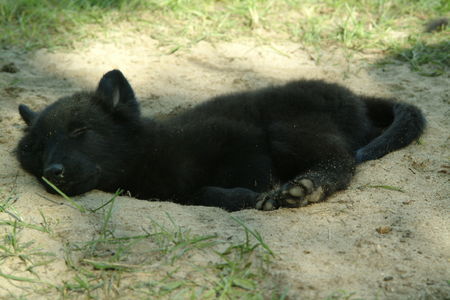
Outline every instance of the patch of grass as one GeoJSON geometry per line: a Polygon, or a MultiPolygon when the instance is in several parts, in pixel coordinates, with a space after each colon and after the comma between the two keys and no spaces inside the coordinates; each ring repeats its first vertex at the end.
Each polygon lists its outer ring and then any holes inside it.
{"type": "MultiPolygon", "coordinates": [[[[337,47],[354,51],[374,51],[408,57],[412,55],[397,50],[411,48],[414,53],[425,53],[421,56],[439,64],[443,51],[422,51],[423,45],[439,45],[448,40],[448,29],[430,34],[424,34],[424,24],[433,19],[448,15],[450,8],[449,2],[442,0],[431,1],[427,0],[353,0],[349,1],[335,0],[320,1],[310,0],[301,1],[287,0],[202,0],[195,1],[183,0],[73,0],[5,0],[0,3],[0,26],[3,30],[0,40],[2,46],[16,46],[28,48],[64,46],[73,46],[74,42],[97,37],[110,28],[116,28],[120,23],[123,30],[148,33],[162,45],[169,48],[168,53],[173,53],[184,47],[205,39],[210,41],[229,40],[239,37],[251,37],[262,42],[277,40],[291,40],[305,47],[321,50],[337,47]]],[[[415,55],[415,59],[406,58],[416,66],[418,62],[415,55]]]]}
{"type": "Polygon", "coordinates": [[[76,272],[74,278],[58,288],[63,297],[84,293],[93,296],[103,295],[106,286],[112,285],[130,295],[152,297],[167,297],[200,299],[211,298],[233,299],[238,298],[261,299],[268,294],[270,289],[274,290],[274,295],[278,295],[275,288],[267,283],[267,289],[261,288],[261,284],[267,282],[270,277],[267,269],[274,254],[257,231],[252,230],[239,219],[233,218],[244,230],[245,238],[243,242],[232,243],[222,240],[216,235],[195,235],[177,225],[168,213],[169,226],[165,226],[151,219],[151,230],[145,230],[146,234],[126,237],[117,237],[111,219],[114,201],[109,201],[109,207],[103,207],[103,222],[97,238],[80,245],[72,245],[67,254],[72,257],[74,251],[82,253],[78,263],[70,258],[66,259],[76,272]],[[144,246],[147,250],[144,258],[140,255],[140,263],[136,263],[134,248],[144,246]],[[213,261],[197,261],[191,258],[198,254],[209,256],[213,261]],[[131,282],[125,283],[129,276],[135,278],[131,282]]]}
{"type": "Polygon", "coordinates": [[[66,282],[61,286],[58,286],[57,289],[61,292],[61,296],[64,298],[71,295],[71,292],[80,293],[87,296],[89,298],[96,298],[91,294],[96,290],[104,286],[105,282],[103,281],[98,281],[95,277],[94,279],[87,277],[80,273],[78,273],[73,277],[72,281],[66,282]]]}
{"type": "MultiPolygon", "coordinates": [[[[270,263],[270,258],[274,254],[267,245],[263,246],[259,241],[252,242],[250,236],[260,235],[246,226],[244,227],[245,238],[243,242],[232,243],[216,240],[210,244],[211,248],[201,248],[206,252],[215,254],[213,261],[187,265],[183,267],[177,266],[160,279],[139,283],[132,288],[135,292],[156,298],[160,297],[200,299],[261,299],[268,297],[275,299],[284,299],[285,295],[280,291],[279,287],[275,287],[267,268],[270,263]],[[214,246],[226,246],[224,250],[219,250],[214,246]],[[187,271],[188,276],[183,275],[187,271]]],[[[189,249],[194,252],[200,249],[189,249]]],[[[240,220],[238,224],[244,224],[240,220]]]]}
{"type": "Polygon", "coordinates": [[[255,244],[256,247],[259,246],[263,247],[267,252],[269,254],[273,257],[275,257],[275,255],[269,247],[263,240],[262,236],[260,235],[258,231],[254,230],[252,230],[241,220],[237,218],[233,217],[231,217],[231,218],[245,229],[246,236],[246,240],[247,246],[249,241],[248,234],[251,234],[258,242],[259,243],[255,244]]]}
{"type": "Polygon", "coordinates": [[[53,228],[52,230],[53,225],[57,225],[58,223],[58,221],[55,222],[45,216],[41,209],[39,209],[39,212],[42,219],[41,225],[42,231],[47,233],[52,234],[53,232],[53,228]]]}
{"type": "Polygon", "coordinates": [[[265,296],[260,290],[260,284],[261,276],[265,277],[266,271],[264,264],[271,260],[269,257],[274,257],[274,254],[267,244],[265,244],[260,235],[256,230],[252,230],[245,225],[240,219],[232,218],[244,228],[245,238],[244,242],[231,245],[221,252],[217,252],[222,261],[214,265],[215,270],[220,270],[219,277],[215,289],[216,297],[227,299],[234,299],[244,297],[254,296],[261,299],[265,296]],[[255,250],[259,247],[264,248],[266,256],[262,257],[260,261],[261,265],[257,266],[256,268],[252,268],[252,256],[256,255],[255,250]],[[256,237],[256,243],[251,242],[250,236],[256,237]]]}
{"type": "Polygon", "coordinates": [[[126,18],[114,13],[118,11],[131,11],[139,7],[147,6],[145,0],[133,0],[129,1],[121,0],[79,0],[75,1],[69,0],[6,0],[0,2],[0,25],[3,30],[0,39],[1,45],[18,45],[27,49],[43,47],[51,47],[73,45],[72,42],[76,37],[81,38],[94,37],[96,36],[83,26],[91,24],[103,25],[110,21],[126,18]]]}
{"type": "Polygon", "coordinates": [[[408,62],[412,70],[418,72],[422,75],[427,76],[439,76],[447,72],[450,68],[450,40],[443,41],[437,44],[429,44],[423,40],[418,40],[412,39],[411,43],[414,44],[410,47],[397,49],[393,50],[393,57],[401,61],[408,62]]]}
{"type": "Polygon", "coordinates": [[[13,192],[7,193],[3,191],[0,191],[0,213],[4,212],[13,218],[18,221],[22,221],[22,219],[14,208],[13,205],[17,200],[17,195],[13,192]]]}
{"type": "Polygon", "coordinates": [[[48,220],[41,210],[38,210],[42,218],[42,222],[38,225],[25,222],[18,212],[14,208],[13,204],[17,201],[17,195],[14,193],[10,193],[8,194],[0,194],[0,213],[5,213],[9,215],[12,219],[6,220],[0,220],[0,225],[7,226],[11,226],[14,228],[25,228],[32,229],[43,232],[47,233],[51,233],[52,221],[48,220]]]}
{"type": "Polygon", "coordinates": [[[0,220],[0,225],[7,225],[21,228],[25,228],[37,230],[42,232],[46,232],[49,233],[50,231],[50,227],[49,229],[48,224],[43,226],[44,225],[38,225],[25,222],[21,221],[13,220],[15,221],[9,220],[0,220]]]}
{"type": "Polygon", "coordinates": [[[183,229],[177,225],[170,215],[166,213],[166,215],[170,222],[171,226],[170,228],[162,225],[154,220],[150,220],[153,228],[152,232],[146,230],[148,236],[152,238],[157,247],[155,252],[159,252],[159,255],[163,255],[171,264],[182,257],[188,252],[194,249],[200,250],[210,248],[218,244],[218,237],[216,234],[199,236],[191,234],[189,229],[183,229]]]}
{"type": "Polygon", "coordinates": [[[183,0],[73,0],[5,0],[0,3],[0,27],[2,31],[0,38],[0,45],[4,47],[14,46],[29,49],[45,47],[74,47],[78,42],[111,35],[106,34],[110,29],[114,30],[119,26],[121,30],[147,34],[159,42],[167,54],[172,54],[203,40],[214,41],[226,41],[241,37],[248,37],[269,45],[274,41],[291,40],[320,58],[320,52],[338,48],[353,52],[374,52],[387,55],[389,59],[383,59],[380,64],[405,61],[411,65],[412,70],[427,76],[438,76],[449,71],[448,28],[431,33],[425,33],[425,24],[431,20],[447,16],[450,11],[449,1],[441,0],[432,1],[426,0],[353,0],[349,1],[331,0],[318,2],[314,0],[297,1],[291,0],[202,0],[195,1],[183,0]]]}
{"type": "Polygon", "coordinates": [[[22,244],[19,240],[18,234],[20,230],[19,225],[15,222],[11,224],[12,230],[5,235],[4,235],[2,244],[0,244],[0,258],[17,257],[24,262],[28,261],[32,261],[31,257],[36,256],[44,256],[53,255],[53,254],[32,249],[30,250],[31,245],[33,245],[34,241],[30,241],[22,244]]]}
{"type": "Polygon", "coordinates": [[[41,280],[35,270],[36,267],[47,265],[53,262],[55,254],[31,247],[34,243],[33,241],[21,242],[19,237],[21,228],[27,226],[24,226],[17,221],[15,221],[10,224],[1,223],[4,225],[11,225],[10,229],[4,234],[0,243],[0,264],[4,264],[11,261],[16,260],[21,262],[20,266],[17,268],[17,272],[24,273],[29,273],[35,276],[31,277],[9,273],[9,274],[3,271],[0,271],[0,276],[10,281],[24,282],[29,283],[39,283],[48,286],[50,284],[41,280]],[[51,257],[51,260],[46,258],[51,257]]]}
{"type": "MultiPolygon", "coordinates": [[[[14,283],[13,285],[24,289],[28,295],[46,294],[68,298],[83,296],[90,298],[108,298],[120,295],[126,295],[130,297],[209,299],[215,298],[226,299],[261,299],[269,297],[273,299],[282,299],[286,297],[287,289],[276,285],[276,281],[269,272],[271,261],[275,254],[257,231],[252,229],[238,218],[231,217],[243,230],[243,236],[233,241],[221,239],[217,234],[201,235],[191,233],[189,229],[179,226],[171,216],[167,214],[168,226],[152,220],[149,221],[149,228],[143,228],[143,234],[121,236],[116,232],[114,220],[114,204],[119,191],[111,199],[95,209],[86,209],[84,214],[92,214],[96,219],[100,218],[97,235],[91,241],[66,244],[64,258],[71,278],[61,283],[50,283],[41,278],[39,267],[54,262],[54,254],[33,248],[34,241],[22,243],[20,239],[19,231],[32,229],[53,235],[53,222],[40,212],[42,220],[40,226],[26,223],[17,215],[17,219],[2,221],[2,225],[10,227],[0,243],[0,264],[11,266],[12,260],[22,261],[22,267],[13,271],[0,271],[0,277],[14,283]]],[[[2,205],[2,212],[14,210],[13,205],[6,200],[2,205]]]]}

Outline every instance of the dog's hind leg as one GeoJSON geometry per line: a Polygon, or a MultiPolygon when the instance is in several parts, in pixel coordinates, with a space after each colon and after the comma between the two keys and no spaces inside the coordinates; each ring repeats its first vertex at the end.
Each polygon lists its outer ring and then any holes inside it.
{"type": "Polygon", "coordinates": [[[189,199],[190,204],[220,207],[229,211],[234,211],[249,208],[255,208],[257,198],[260,192],[268,190],[272,185],[272,163],[269,156],[261,152],[245,153],[234,154],[230,159],[224,159],[221,165],[217,167],[217,171],[211,180],[209,186],[205,186],[200,189],[189,199]]]}
{"type": "Polygon", "coordinates": [[[234,188],[224,188],[213,186],[207,186],[202,188],[190,198],[190,203],[194,205],[198,205],[218,207],[222,208],[228,211],[235,211],[247,208],[254,208],[256,204],[257,198],[259,193],[253,191],[249,189],[240,187],[234,188]]]}
{"type": "Polygon", "coordinates": [[[272,210],[281,207],[300,207],[312,203],[323,201],[326,197],[339,190],[346,188],[351,180],[355,167],[355,160],[351,152],[341,139],[329,134],[328,136],[316,137],[321,139],[321,145],[320,149],[303,149],[298,153],[303,153],[303,159],[310,159],[316,163],[307,169],[279,187],[265,193],[261,193],[258,197],[255,207],[261,210],[272,210]]]}

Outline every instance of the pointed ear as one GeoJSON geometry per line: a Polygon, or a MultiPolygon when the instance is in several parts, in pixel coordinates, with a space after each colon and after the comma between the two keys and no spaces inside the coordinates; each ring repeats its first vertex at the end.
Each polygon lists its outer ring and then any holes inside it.
{"type": "Polygon", "coordinates": [[[29,127],[38,114],[32,110],[27,106],[23,104],[20,104],[19,107],[19,112],[22,118],[29,127]]]}
{"type": "Polygon", "coordinates": [[[134,93],[129,83],[120,70],[113,70],[106,73],[99,82],[96,92],[96,100],[106,109],[114,114],[126,117],[136,118],[139,114],[139,105],[136,100],[134,93]]]}

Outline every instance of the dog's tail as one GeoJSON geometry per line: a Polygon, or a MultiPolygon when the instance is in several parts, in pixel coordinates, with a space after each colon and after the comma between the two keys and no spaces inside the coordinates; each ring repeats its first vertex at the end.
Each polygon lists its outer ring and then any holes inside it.
{"type": "Polygon", "coordinates": [[[375,128],[379,129],[381,133],[372,140],[366,145],[356,151],[356,160],[358,164],[368,160],[377,159],[391,152],[406,146],[419,137],[422,133],[426,125],[426,121],[420,109],[415,106],[408,104],[379,98],[369,97],[362,97],[366,104],[368,116],[372,122],[375,128]]]}

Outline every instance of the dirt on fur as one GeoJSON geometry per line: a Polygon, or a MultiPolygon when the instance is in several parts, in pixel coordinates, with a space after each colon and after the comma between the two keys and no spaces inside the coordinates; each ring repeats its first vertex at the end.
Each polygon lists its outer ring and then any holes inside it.
{"type": "MultiPolygon", "coordinates": [[[[170,54],[155,41],[143,36],[130,36],[120,42],[92,42],[71,51],[53,51],[41,50],[34,53],[24,53],[8,50],[0,50],[0,67],[11,64],[0,73],[0,202],[13,197],[13,207],[24,222],[38,224],[43,222],[42,215],[55,224],[51,235],[27,227],[21,231],[21,242],[33,241],[39,251],[55,253],[51,263],[34,268],[33,273],[22,266],[27,262],[20,259],[6,259],[0,251],[0,273],[28,277],[58,284],[71,278],[71,268],[65,259],[65,245],[70,242],[89,241],[97,232],[102,220],[83,214],[67,205],[61,205],[63,198],[46,193],[33,177],[21,170],[15,158],[14,149],[25,127],[17,111],[18,104],[23,103],[34,109],[39,109],[61,97],[86,88],[94,89],[102,74],[117,67],[127,76],[140,101],[143,114],[157,116],[177,112],[218,94],[282,83],[294,79],[321,79],[342,84],[359,93],[380,96],[390,96],[421,107],[429,124],[420,141],[375,161],[370,161],[359,166],[349,188],[334,195],[325,202],[296,209],[281,209],[267,213],[251,209],[230,213],[217,208],[182,206],[168,202],[144,201],[125,196],[117,197],[111,221],[119,235],[142,234],[142,228],[152,220],[167,222],[166,212],[170,214],[177,224],[195,234],[215,234],[226,239],[242,238],[242,230],[230,216],[238,217],[250,228],[257,229],[276,255],[268,278],[287,288],[290,299],[320,299],[328,297],[348,297],[370,299],[450,299],[450,149],[449,76],[423,77],[402,64],[374,67],[372,63],[380,57],[369,55],[347,57],[337,51],[319,55],[305,51],[294,43],[274,43],[267,47],[249,40],[215,43],[201,42],[192,47],[170,54]]],[[[0,297],[25,294],[31,299],[39,296],[22,287],[34,284],[0,277],[0,297]]],[[[73,199],[88,207],[97,207],[110,198],[110,194],[93,191],[73,199]]],[[[149,254],[144,250],[133,253],[136,263],[149,254]]],[[[0,220],[14,221],[14,217],[0,209],[0,220]]],[[[0,236],[4,236],[10,226],[0,225],[0,236]]],[[[126,291],[116,295],[127,299],[126,291]]],[[[52,291],[38,297],[51,297],[52,291]]]]}

